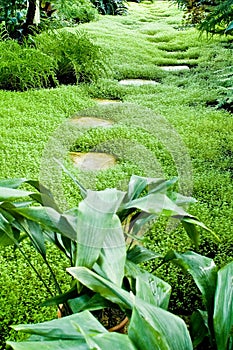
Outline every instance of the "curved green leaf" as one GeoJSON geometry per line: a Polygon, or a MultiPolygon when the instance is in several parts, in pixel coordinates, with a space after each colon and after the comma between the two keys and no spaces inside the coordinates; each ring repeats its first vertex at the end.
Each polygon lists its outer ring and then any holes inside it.
{"type": "Polygon", "coordinates": [[[132,340],[139,350],[151,349],[166,350],[193,350],[191,339],[187,327],[182,319],[167,311],[149,304],[142,301],[138,304],[138,300],[134,300],[136,301],[128,331],[129,338],[132,340]]]}
{"type": "Polygon", "coordinates": [[[11,201],[16,199],[20,199],[23,197],[29,196],[29,195],[33,194],[33,192],[22,190],[20,190],[12,188],[4,187],[0,186],[0,201],[11,201]]]}
{"type": "Polygon", "coordinates": [[[136,264],[137,264],[150,260],[158,258],[161,258],[162,256],[161,254],[154,252],[142,246],[138,245],[134,245],[132,248],[127,251],[127,259],[136,264]]]}
{"type": "Polygon", "coordinates": [[[228,347],[228,343],[232,335],[233,327],[233,261],[219,270],[217,280],[217,285],[215,297],[215,301],[214,316],[213,315],[214,323],[215,337],[218,349],[219,350],[233,349],[228,347]]]}
{"type": "Polygon", "coordinates": [[[213,260],[204,256],[198,254],[191,251],[185,252],[187,253],[180,254],[173,252],[174,256],[174,260],[171,260],[176,264],[182,267],[183,269],[191,274],[197,286],[201,292],[203,297],[203,302],[205,303],[208,313],[208,314],[211,319],[213,313],[214,297],[216,285],[217,277],[217,268],[213,260]]]}
{"type": "Polygon", "coordinates": [[[60,349],[69,350],[88,350],[90,349],[85,340],[83,339],[76,339],[74,340],[57,340],[49,341],[43,340],[39,342],[38,341],[34,341],[20,342],[17,343],[9,341],[7,343],[8,346],[15,350],[39,350],[37,349],[46,350],[62,350],[60,349]]]}
{"type": "Polygon", "coordinates": [[[197,311],[193,313],[190,319],[190,333],[192,338],[193,344],[194,347],[199,346],[197,345],[201,344],[205,337],[209,335],[208,320],[208,313],[205,311],[197,310],[197,311]]]}
{"type": "Polygon", "coordinates": [[[85,266],[90,268],[97,262],[102,270],[107,275],[105,276],[116,283],[116,284],[121,285],[124,274],[124,265],[126,256],[125,241],[121,223],[116,214],[115,214],[125,194],[126,193],[113,189],[107,189],[103,191],[87,191],[87,197],[79,204],[77,222],[77,255],[76,266],[85,266]]]}

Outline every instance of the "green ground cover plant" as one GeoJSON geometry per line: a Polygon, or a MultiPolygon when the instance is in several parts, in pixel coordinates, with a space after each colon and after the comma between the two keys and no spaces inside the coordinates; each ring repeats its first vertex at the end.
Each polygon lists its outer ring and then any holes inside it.
{"type": "MultiPolygon", "coordinates": [[[[142,108],[150,109],[153,115],[164,117],[180,136],[188,151],[192,163],[193,195],[199,202],[190,206],[190,212],[198,217],[220,237],[220,243],[216,242],[208,233],[202,235],[199,252],[213,259],[220,268],[232,260],[232,227],[231,223],[232,193],[232,160],[233,144],[232,133],[233,123],[231,113],[221,108],[216,108],[219,98],[224,99],[224,93],[216,82],[221,77],[218,72],[232,65],[232,45],[230,37],[214,38],[207,40],[193,28],[181,28],[182,13],[166,2],[157,2],[153,4],[146,3],[130,4],[128,16],[102,17],[96,22],[83,24],[82,28],[93,36],[97,44],[110,51],[110,64],[113,74],[107,78],[100,79],[94,84],[87,84],[76,86],[62,86],[58,88],[21,92],[0,91],[0,111],[1,127],[0,136],[1,178],[24,177],[37,179],[40,171],[42,154],[49,138],[66,119],[83,110],[96,109],[96,115],[102,115],[95,98],[107,98],[120,99],[123,103],[134,104],[133,113],[136,117],[142,108]],[[119,85],[118,80],[126,78],[144,78],[157,80],[158,85],[130,86],[119,85]],[[191,70],[180,72],[166,72],[162,70],[161,65],[187,64],[191,70]]],[[[39,301],[37,295],[38,282],[33,274],[30,275],[30,288],[29,283],[21,290],[22,280],[25,273],[25,263],[18,258],[17,271],[14,262],[14,252],[8,247],[1,253],[1,319],[2,349],[5,349],[5,340],[18,338],[9,327],[12,323],[39,322],[53,318],[56,310],[46,311],[38,307],[32,311],[32,305],[45,299],[47,294],[41,285],[42,297],[39,301]],[[12,284],[14,283],[14,293],[10,292],[12,284]]],[[[177,273],[177,268],[169,265],[157,269],[158,275],[172,285],[172,292],[169,310],[181,316],[187,309],[189,316],[195,308],[203,309],[200,293],[186,276],[177,273]]],[[[132,131],[133,126],[119,125],[116,129],[118,139],[127,135],[141,145],[145,142],[158,158],[166,178],[178,175],[168,151],[160,148],[158,141],[142,130],[132,131]]],[[[154,251],[155,242],[162,255],[170,248],[182,252],[185,247],[192,248],[177,228],[169,235],[164,234],[163,222],[157,222],[145,238],[146,247],[154,251]]],[[[135,170],[140,175],[140,164],[135,167],[125,161],[125,166],[116,175],[114,168],[107,171],[98,173],[95,187],[100,189],[119,186],[119,180],[129,177],[135,170]]],[[[102,131],[89,131],[73,147],[82,150],[89,150],[98,145],[98,138],[103,135],[102,131]]],[[[72,191],[72,184],[65,178],[67,184],[65,189],[68,199],[72,191]]],[[[154,263],[148,261],[145,266],[150,273],[156,267],[154,263]]],[[[65,267],[66,263],[54,254],[54,260],[65,267]]],[[[40,264],[40,259],[33,255],[33,259],[40,264]]],[[[144,117],[141,112],[142,123],[144,117]]],[[[30,253],[30,245],[27,249],[30,253]]]]}

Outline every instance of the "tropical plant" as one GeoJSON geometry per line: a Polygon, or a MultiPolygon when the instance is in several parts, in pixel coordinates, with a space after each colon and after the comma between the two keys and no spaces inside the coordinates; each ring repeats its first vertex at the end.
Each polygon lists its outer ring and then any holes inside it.
{"type": "Polygon", "coordinates": [[[58,303],[67,301],[70,308],[76,315],[40,325],[30,326],[22,326],[21,328],[37,335],[30,338],[29,342],[16,344],[8,343],[14,348],[35,348],[40,340],[40,346],[55,348],[61,346],[70,349],[81,345],[85,348],[91,348],[98,345],[101,349],[106,349],[111,341],[117,342],[116,346],[120,347],[123,341],[129,349],[143,349],[147,346],[174,349],[192,349],[191,340],[184,322],[167,311],[170,293],[170,285],[140,268],[137,264],[144,261],[161,257],[156,253],[148,250],[139,245],[126,244],[125,238],[135,239],[145,224],[159,215],[180,219],[183,223],[192,239],[197,243],[198,236],[194,227],[195,223],[204,226],[195,218],[185,212],[182,206],[192,200],[170,191],[174,181],[166,181],[159,179],[149,179],[136,176],[131,176],[127,193],[114,189],[107,189],[103,191],[96,191],[86,190],[77,182],[84,198],[77,208],[62,214],[58,210],[50,192],[41,186],[41,192],[19,190],[18,187],[24,183],[29,184],[35,188],[39,188],[39,183],[21,179],[5,180],[1,181],[0,194],[1,203],[0,214],[1,244],[5,245],[13,243],[21,250],[20,243],[23,238],[29,238],[37,251],[41,254],[52,275],[56,286],[58,284],[46,258],[45,238],[53,243],[68,256],[72,267],[67,270],[77,282],[75,287],[67,293],[54,298],[52,302],[58,303]],[[131,319],[128,331],[128,336],[111,334],[93,318],[89,311],[102,309],[107,307],[120,308],[131,319]],[[14,202],[20,198],[26,196],[47,206],[32,206],[30,202],[14,202]],[[141,338],[138,328],[143,330],[141,338]],[[146,329],[146,341],[144,333],[146,329]]]}
{"type": "Polygon", "coordinates": [[[182,254],[175,252],[169,252],[165,258],[165,261],[171,259],[175,264],[180,266],[185,271],[190,273],[202,294],[203,302],[206,308],[204,311],[200,310],[195,311],[191,317],[191,332],[193,343],[195,347],[202,343],[205,338],[208,338],[210,343],[211,349],[222,350],[229,350],[233,349],[233,336],[232,332],[233,328],[233,286],[232,282],[233,274],[233,261],[229,263],[220,269],[218,269],[213,260],[193,252],[190,251],[182,254]]]}
{"type": "MultiPolygon", "coordinates": [[[[62,295],[62,290],[50,265],[47,258],[45,241],[49,241],[62,251],[69,260],[71,266],[77,266],[86,267],[120,287],[124,284],[124,276],[128,279],[125,288],[135,292],[135,281],[136,275],[141,274],[141,270],[137,267],[138,263],[160,257],[160,255],[133,243],[147,223],[159,216],[171,217],[181,221],[189,236],[197,246],[199,236],[196,225],[206,228],[203,224],[182,208],[194,199],[182,196],[171,190],[174,180],[168,181],[160,179],[149,179],[136,176],[132,176],[129,183],[127,193],[113,189],[107,189],[103,191],[96,191],[86,190],[76,181],[83,195],[84,199],[78,207],[61,214],[51,193],[37,182],[20,179],[4,180],[0,182],[0,245],[14,244],[25,255],[21,243],[25,238],[29,239],[36,250],[42,257],[52,276],[58,296],[46,303],[54,304],[67,303],[69,299],[73,299],[69,304],[69,308],[75,312],[85,310],[93,307],[93,298],[97,298],[100,309],[106,306],[105,301],[94,294],[80,285],[77,290],[73,285],[70,291],[62,295]],[[34,191],[22,191],[17,188],[23,184],[29,184],[33,187],[34,191]],[[15,202],[23,197],[29,197],[30,201],[15,202]],[[38,205],[32,206],[34,200],[38,205]]],[[[143,272],[143,279],[157,284],[156,278],[152,275],[143,272]]],[[[53,294],[33,265],[31,266],[45,285],[50,294],[53,294]]]]}

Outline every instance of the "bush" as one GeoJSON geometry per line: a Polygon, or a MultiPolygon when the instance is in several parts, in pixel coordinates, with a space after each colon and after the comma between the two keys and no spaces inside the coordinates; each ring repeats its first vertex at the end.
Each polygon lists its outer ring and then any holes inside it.
{"type": "Polygon", "coordinates": [[[4,42],[0,42],[0,89],[23,91],[32,88],[40,88],[53,86],[57,85],[57,80],[55,74],[56,62],[53,57],[51,57],[40,51],[27,47],[21,47],[18,43],[11,40],[4,42]]]}
{"type": "Polygon", "coordinates": [[[98,13],[97,9],[94,6],[89,0],[73,0],[68,2],[63,0],[57,0],[55,3],[55,7],[57,10],[57,17],[62,20],[66,20],[77,23],[84,23],[89,22],[95,20],[98,13]]]}
{"type": "Polygon", "coordinates": [[[224,0],[226,1],[218,0],[171,0],[179,5],[177,6],[184,11],[184,21],[189,24],[197,25],[197,27],[201,32],[205,32],[208,34],[227,34],[232,32],[233,28],[233,20],[232,22],[233,14],[233,0],[224,0]]]}
{"type": "Polygon", "coordinates": [[[0,89],[22,91],[34,88],[43,88],[54,87],[59,84],[75,84],[81,82],[91,82],[96,81],[100,76],[105,74],[104,56],[98,46],[92,42],[86,34],[80,31],[70,32],[66,30],[56,32],[44,33],[36,36],[34,42],[35,47],[21,46],[12,40],[8,40],[4,42],[0,42],[0,89]]]}
{"type": "Polygon", "coordinates": [[[65,84],[81,82],[91,82],[96,81],[99,76],[104,75],[106,70],[105,59],[100,47],[93,43],[87,34],[83,31],[79,31],[77,30],[72,32],[67,30],[58,31],[43,33],[35,38],[35,43],[38,50],[49,56],[53,57],[56,62],[56,76],[60,84],[65,84]]]}

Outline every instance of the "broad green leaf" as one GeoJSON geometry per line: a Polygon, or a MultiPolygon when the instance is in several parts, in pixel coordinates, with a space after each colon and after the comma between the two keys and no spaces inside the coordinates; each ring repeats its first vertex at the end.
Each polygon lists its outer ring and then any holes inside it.
{"type": "Polygon", "coordinates": [[[21,220],[20,223],[22,227],[30,239],[34,247],[41,256],[45,258],[46,256],[46,249],[44,236],[43,231],[40,225],[40,224],[37,223],[29,220],[21,220]]]}
{"type": "Polygon", "coordinates": [[[0,187],[5,187],[15,189],[19,187],[21,185],[27,181],[25,178],[14,178],[10,179],[1,179],[0,182],[0,187]]]}
{"type": "Polygon", "coordinates": [[[74,298],[77,296],[77,289],[76,285],[73,287],[67,292],[54,297],[48,299],[41,303],[40,306],[46,306],[57,305],[66,303],[69,299],[74,298]]]}
{"type": "Polygon", "coordinates": [[[89,347],[84,339],[80,339],[70,340],[63,339],[61,340],[53,340],[49,341],[44,340],[39,342],[40,341],[31,341],[17,342],[19,343],[8,341],[7,344],[9,346],[15,350],[62,350],[60,349],[69,350],[89,350],[89,347]]]}
{"type": "Polygon", "coordinates": [[[137,175],[132,175],[128,184],[128,188],[126,196],[124,200],[124,202],[127,202],[139,197],[148,184],[148,178],[144,177],[136,176],[137,175]]]}
{"type": "MultiPolygon", "coordinates": [[[[106,247],[101,249],[97,263],[92,267],[97,273],[111,281],[117,285],[121,287],[124,274],[124,269],[126,257],[126,253],[125,242],[122,230],[119,235],[115,235],[116,238],[121,236],[123,242],[119,242],[119,246],[111,247],[112,246],[106,247]]],[[[104,243],[110,244],[114,243],[112,241],[106,242],[106,239],[104,243]]]]}
{"type": "Polygon", "coordinates": [[[226,34],[230,33],[233,29],[233,20],[228,26],[225,31],[226,34]]]}
{"type": "Polygon", "coordinates": [[[46,229],[58,230],[58,223],[60,218],[60,214],[55,210],[53,208],[45,207],[39,207],[34,206],[36,207],[20,208],[16,208],[15,207],[14,212],[28,219],[36,222],[46,229]]]}
{"type": "Polygon", "coordinates": [[[197,226],[192,223],[186,222],[185,220],[181,220],[181,222],[186,232],[191,240],[195,245],[196,249],[198,248],[199,244],[200,233],[198,231],[196,227],[197,226]]]}
{"type": "Polygon", "coordinates": [[[167,283],[156,276],[142,269],[138,266],[130,261],[127,260],[126,265],[125,276],[136,279],[136,296],[152,304],[152,305],[167,309],[168,307],[171,291],[171,286],[167,283]]]}
{"type": "Polygon", "coordinates": [[[129,338],[136,344],[139,350],[151,349],[166,350],[193,350],[191,339],[187,327],[182,319],[167,311],[149,304],[140,299],[136,299],[131,320],[128,331],[129,338]]]}
{"type": "Polygon", "coordinates": [[[215,295],[215,303],[213,320],[214,322],[215,337],[217,345],[218,350],[224,350],[229,349],[228,344],[230,336],[232,336],[233,324],[233,261],[222,268],[218,271],[216,292],[215,295]]]}
{"type": "Polygon", "coordinates": [[[132,298],[130,294],[126,291],[111,282],[85,267],[71,267],[66,270],[75,278],[84,285],[95,292],[98,293],[105,298],[109,300],[113,303],[117,304],[123,309],[128,309],[132,308],[133,304],[132,298]]]}
{"type": "Polygon", "coordinates": [[[143,213],[139,213],[139,214],[135,220],[131,220],[130,225],[130,233],[135,236],[138,235],[143,236],[143,235],[148,228],[146,227],[146,223],[147,224],[156,218],[157,218],[157,215],[153,214],[146,213],[142,212],[143,213]]]}
{"type": "Polygon", "coordinates": [[[17,230],[13,230],[12,227],[6,218],[0,212],[0,246],[3,246],[14,245],[15,241],[19,241],[18,240],[20,236],[20,232],[17,230]]]}
{"type": "Polygon", "coordinates": [[[20,199],[23,197],[29,196],[30,195],[34,193],[32,192],[23,190],[13,189],[15,188],[1,187],[0,185],[0,201],[10,201],[18,199],[20,199]]]}
{"type": "Polygon", "coordinates": [[[33,324],[24,324],[13,326],[14,329],[18,331],[22,331],[25,333],[34,334],[55,339],[83,339],[83,335],[79,332],[74,324],[80,324],[85,332],[91,332],[92,334],[96,334],[104,332],[108,332],[89,311],[84,311],[73,315],[54,320],[41,323],[33,324]]]}
{"type": "Polygon", "coordinates": [[[136,279],[136,296],[149,303],[152,305],[160,307],[167,310],[168,306],[171,292],[171,286],[162,280],[153,275],[149,273],[143,273],[145,274],[140,274],[136,279]]]}
{"type": "Polygon", "coordinates": [[[134,245],[132,248],[127,251],[127,259],[136,264],[137,264],[150,260],[160,258],[162,257],[162,255],[158,253],[152,251],[142,246],[138,245],[134,245]]]}
{"type": "Polygon", "coordinates": [[[175,260],[172,260],[174,263],[182,267],[183,269],[191,274],[197,286],[202,293],[203,301],[207,309],[209,316],[213,314],[214,297],[216,285],[217,275],[217,268],[213,260],[204,256],[198,254],[191,251],[181,254],[174,252],[175,260]]]}
{"type": "Polygon", "coordinates": [[[109,333],[105,333],[97,335],[93,337],[86,335],[86,337],[85,337],[90,349],[97,350],[108,350],[112,349],[117,350],[137,350],[137,348],[129,338],[128,336],[123,334],[112,332],[107,332],[109,333]]]}
{"type": "MultiPolygon", "coordinates": [[[[193,230],[193,226],[198,226],[209,232],[214,235],[217,240],[220,241],[219,237],[217,236],[215,232],[208,228],[205,224],[198,220],[199,219],[195,217],[188,214],[188,215],[183,216],[182,218],[178,217],[177,218],[181,220],[183,225],[185,223],[187,228],[187,225],[189,225],[189,229],[192,230],[193,230]]],[[[191,234],[190,239],[192,235],[193,234],[191,234]]]]}
{"type": "Polygon", "coordinates": [[[176,215],[181,215],[183,216],[188,214],[182,209],[184,208],[179,207],[171,200],[169,198],[166,194],[158,193],[153,193],[144,197],[130,201],[122,206],[122,209],[136,208],[152,214],[161,214],[161,213],[167,216],[176,215]]]}
{"type": "Polygon", "coordinates": [[[123,309],[133,309],[134,305],[136,305],[137,310],[140,314],[152,327],[160,332],[161,336],[168,338],[168,344],[172,347],[168,349],[187,350],[192,349],[191,340],[184,322],[176,316],[160,308],[151,305],[141,299],[136,297],[132,294],[118,287],[109,281],[104,279],[85,267],[74,267],[66,270],[74,277],[78,279],[83,284],[94,291],[97,292],[112,302],[118,304],[123,309]]]}
{"type": "Polygon", "coordinates": [[[68,300],[68,303],[73,313],[77,313],[78,312],[87,310],[91,311],[103,309],[109,307],[113,306],[112,305],[109,301],[104,298],[99,294],[94,294],[91,298],[89,294],[84,294],[79,297],[72,299],[68,300]]]}
{"type": "MultiPolygon", "coordinates": [[[[102,248],[104,249],[113,248],[115,249],[113,260],[116,258],[123,263],[125,254],[123,247],[125,243],[121,223],[116,214],[115,214],[122,200],[124,193],[115,189],[107,189],[103,191],[87,191],[87,197],[80,203],[78,208],[77,229],[77,255],[76,266],[85,266],[91,268],[98,259],[102,248]]],[[[116,272],[112,275],[112,279],[120,284],[123,277],[123,270],[122,266],[119,266],[119,270],[116,266],[116,272]]],[[[107,258],[109,263],[111,263],[108,256],[107,258]]]]}
{"type": "Polygon", "coordinates": [[[167,193],[167,190],[175,184],[178,180],[178,178],[176,177],[173,178],[168,180],[160,179],[153,179],[157,181],[153,182],[152,180],[149,186],[149,193],[156,193],[158,192],[163,193],[167,193]]]}
{"type": "Polygon", "coordinates": [[[193,344],[194,347],[199,346],[197,345],[201,344],[205,337],[209,335],[208,324],[208,315],[207,311],[196,310],[192,315],[190,319],[190,333],[192,338],[193,344]]]}

